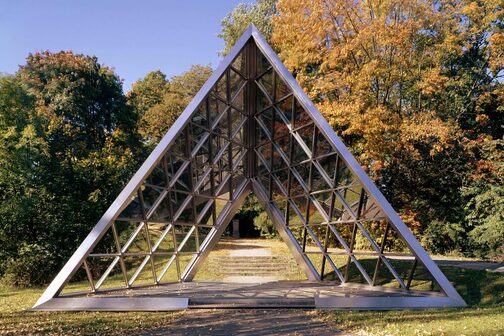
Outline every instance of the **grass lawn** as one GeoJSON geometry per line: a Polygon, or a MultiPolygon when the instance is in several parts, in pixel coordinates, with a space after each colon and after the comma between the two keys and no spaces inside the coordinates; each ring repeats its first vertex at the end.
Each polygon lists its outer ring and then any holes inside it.
{"type": "Polygon", "coordinates": [[[41,287],[36,289],[24,289],[16,290],[0,289],[0,335],[42,334],[47,335],[70,335],[123,334],[127,331],[147,329],[169,324],[172,320],[184,312],[129,312],[125,313],[107,312],[25,312],[24,310],[31,307],[44,291],[41,287]]]}
{"type": "MultiPolygon", "coordinates": [[[[447,267],[441,267],[470,307],[463,309],[429,310],[416,310],[379,312],[369,311],[364,312],[354,311],[314,311],[309,313],[315,318],[323,320],[339,329],[359,335],[504,335],[504,274],[447,267]]],[[[43,292],[43,288],[14,289],[0,288],[0,334],[26,334],[73,335],[121,334],[168,325],[185,312],[130,312],[126,313],[110,312],[25,312],[24,310],[31,307],[43,292]]],[[[203,267],[198,274],[199,280],[212,279],[215,275],[211,268],[203,267]]],[[[285,253],[284,243],[271,241],[273,251],[278,254],[285,253]]],[[[217,255],[225,253],[230,247],[223,246],[227,243],[223,241],[213,253],[217,255]]],[[[74,290],[85,289],[85,283],[75,284],[74,290]]]]}
{"type": "Polygon", "coordinates": [[[359,335],[447,335],[504,335],[504,274],[449,267],[440,267],[446,276],[452,281],[469,306],[463,309],[422,310],[384,311],[320,311],[312,313],[318,318],[335,325],[339,328],[349,332],[353,332],[359,335]]]}

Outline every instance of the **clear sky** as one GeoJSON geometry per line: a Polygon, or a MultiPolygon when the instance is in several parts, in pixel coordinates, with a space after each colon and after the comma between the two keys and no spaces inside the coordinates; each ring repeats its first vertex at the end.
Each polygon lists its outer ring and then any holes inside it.
{"type": "Polygon", "coordinates": [[[182,73],[193,64],[210,64],[215,68],[220,60],[218,53],[223,47],[223,41],[217,37],[222,18],[240,2],[249,2],[242,0],[99,0],[0,0],[0,72],[12,74],[23,64],[28,53],[43,50],[57,51],[68,50],[98,57],[99,62],[114,68],[116,72],[124,81],[124,90],[128,91],[132,83],[141,78],[150,71],[160,69],[169,77],[182,73]]]}

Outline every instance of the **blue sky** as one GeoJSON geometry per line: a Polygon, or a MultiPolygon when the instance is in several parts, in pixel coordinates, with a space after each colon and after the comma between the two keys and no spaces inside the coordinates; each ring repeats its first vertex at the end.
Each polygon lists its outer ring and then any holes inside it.
{"type": "Polygon", "coordinates": [[[116,72],[124,81],[124,90],[128,91],[132,83],[141,78],[150,71],[159,69],[170,77],[183,72],[193,64],[210,64],[215,68],[220,60],[218,53],[223,47],[223,41],[217,37],[222,18],[240,2],[248,2],[243,0],[169,0],[165,1],[137,0],[85,0],[72,1],[68,0],[0,0],[0,72],[13,74],[24,61],[28,53],[43,50],[57,51],[62,50],[71,50],[77,53],[98,56],[99,62],[114,68],[116,72]]]}

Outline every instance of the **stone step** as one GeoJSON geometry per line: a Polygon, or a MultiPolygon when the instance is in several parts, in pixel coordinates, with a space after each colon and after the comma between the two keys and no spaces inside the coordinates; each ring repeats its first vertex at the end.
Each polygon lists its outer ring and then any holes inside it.
{"type": "Polygon", "coordinates": [[[295,267],[296,265],[297,264],[285,263],[262,263],[258,264],[252,263],[210,263],[208,264],[213,266],[220,267],[234,267],[238,266],[257,267],[257,268],[264,267],[277,267],[281,268],[288,267],[295,267]]]}
{"type": "Polygon", "coordinates": [[[224,259],[241,260],[239,259],[246,260],[283,260],[292,259],[290,256],[278,255],[259,256],[255,255],[245,256],[247,255],[224,255],[220,256],[215,256],[210,258],[217,259],[224,259]]]}
{"type": "Polygon", "coordinates": [[[215,268],[213,269],[218,271],[221,270],[249,270],[268,271],[287,271],[296,268],[286,267],[278,267],[274,266],[270,267],[253,267],[246,265],[238,265],[234,266],[230,266],[215,268]]]}
{"type": "Polygon", "coordinates": [[[296,269],[298,265],[261,265],[239,264],[225,264],[221,265],[215,264],[209,264],[210,268],[217,269],[243,268],[264,269],[296,269]]]}
{"type": "Polygon", "coordinates": [[[221,256],[212,256],[208,261],[208,265],[218,274],[225,277],[247,276],[266,277],[270,276],[277,277],[284,277],[290,275],[297,274],[297,264],[293,258],[289,256],[280,255],[254,255],[250,256],[236,255],[225,255],[221,256]]]}
{"type": "Polygon", "coordinates": [[[222,276],[283,276],[289,274],[295,274],[294,272],[290,273],[284,272],[265,272],[245,271],[231,271],[227,272],[219,272],[218,274],[222,276]]]}
{"type": "Polygon", "coordinates": [[[215,273],[222,274],[240,273],[269,274],[288,274],[286,273],[292,274],[297,273],[297,272],[289,270],[265,270],[245,269],[227,269],[229,270],[224,270],[218,271],[215,273]]]}
{"type": "Polygon", "coordinates": [[[272,260],[268,259],[264,260],[245,260],[247,259],[242,260],[230,258],[228,259],[209,259],[207,262],[220,264],[231,263],[236,264],[234,263],[259,264],[295,264],[297,263],[293,260],[289,259],[278,259],[272,260]]]}
{"type": "Polygon", "coordinates": [[[282,269],[274,268],[268,269],[248,268],[240,268],[235,268],[215,269],[214,271],[218,273],[240,272],[252,272],[271,273],[296,273],[297,269],[282,269]]]}
{"type": "Polygon", "coordinates": [[[261,267],[263,268],[249,267],[241,266],[238,266],[234,267],[225,267],[212,269],[217,272],[239,271],[247,271],[268,272],[286,272],[298,270],[295,268],[281,268],[275,267],[267,268],[261,267]]]}
{"type": "Polygon", "coordinates": [[[241,259],[225,258],[217,258],[213,259],[210,259],[207,261],[212,262],[227,264],[228,263],[232,264],[239,263],[260,264],[278,264],[295,263],[296,261],[292,259],[245,259],[239,258],[241,259]]]}
{"type": "Polygon", "coordinates": [[[268,271],[277,270],[284,271],[293,269],[297,269],[297,267],[277,266],[265,266],[257,267],[250,265],[225,265],[227,266],[216,267],[210,268],[216,271],[221,270],[231,270],[238,269],[259,270],[268,271]]]}
{"type": "Polygon", "coordinates": [[[314,298],[189,298],[189,308],[315,308],[315,302],[314,298]]]}

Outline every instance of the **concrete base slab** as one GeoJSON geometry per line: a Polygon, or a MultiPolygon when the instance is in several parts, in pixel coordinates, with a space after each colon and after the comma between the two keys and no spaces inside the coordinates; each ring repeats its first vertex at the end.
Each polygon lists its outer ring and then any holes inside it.
{"type": "Polygon", "coordinates": [[[91,294],[79,294],[60,296],[34,309],[37,310],[106,310],[125,311],[148,310],[167,310],[193,308],[309,308],[342,309],[389,309],[450,307],[463,306],[463,302],[456,302],[439,293],[416,291],[409,291],[388,287],[357,285],[342,285],[336,282],[284,281],[261,283],[238,283],[202,282],[172,283],[126,289],[101,291],[91,294]]]}
{"type": "Polygon", "coordinates": [[[282,278],[277,276],[231,276],[224,278],[223,282],[236,283],[265,283],[278,281],[283,279],[282,278]]]}

